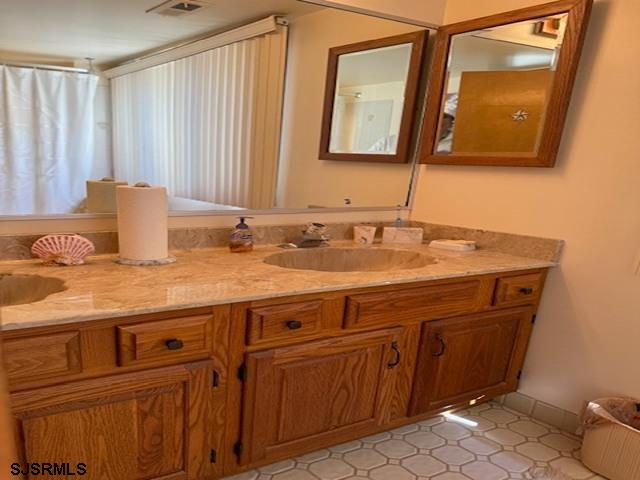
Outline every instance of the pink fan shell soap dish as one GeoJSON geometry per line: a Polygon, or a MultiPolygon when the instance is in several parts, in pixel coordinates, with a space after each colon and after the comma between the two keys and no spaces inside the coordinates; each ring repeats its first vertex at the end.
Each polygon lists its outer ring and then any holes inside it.
{"type": "Polygon", "coordinates": [[[31,249],[32,254],[42,259],[45,264],[52,265],[79,265],[84,264],[85,258],[89,255],[95,253],[95,248],[92,242],[82,236],[75,234],[55,234],[42,237],[35,242],[31,249]]]}

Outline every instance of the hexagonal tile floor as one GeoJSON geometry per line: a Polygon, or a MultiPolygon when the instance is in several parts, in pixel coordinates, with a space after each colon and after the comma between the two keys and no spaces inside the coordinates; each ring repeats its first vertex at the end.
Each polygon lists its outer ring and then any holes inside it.
{"type": "Polygon", "coordinates": [[[579,461],[580,439],[562,432],[555,428],[494,403],[486,403],[452,415],[439,417],[301,456],[231,477],[225,480],[481,480],[531,479],[539,471],[551,466],[573,480],[605,480],[590,471],[579,461]]]}

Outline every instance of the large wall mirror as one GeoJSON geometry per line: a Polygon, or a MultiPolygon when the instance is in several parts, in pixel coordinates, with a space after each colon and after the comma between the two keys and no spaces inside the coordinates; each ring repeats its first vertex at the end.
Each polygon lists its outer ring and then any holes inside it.
{"type": "Polygon", "coordinates": [[[423,138],[421,159],[424,163],[468,165],[504,165],[550,167],[554,165],[592,0],[563,0],[539,6],[446,26],[439,30],[423,138]]]}
{"type": "MultiPolygon", "coordinates": [[[[340,162],[318,161],[327,65],[331,48],[396,36],[425,37],[422,27],[292,0],[196,0],[184,2],[156,0],[108,1],[59,0],[53,3],[34,0],[4,0],[0,17],[0,216],[111,214],[115,211],[114,191],[117,184],[143,182],[167,186],[170,209],[175,212],[231,212],[244,209],[255,210],[366,208],[407,205],[414,165],[409,154],[406,163],[340,162]]],[[[383,101],[355,112],[364,119],[379,113],[384,122],[359,133],[356,149],[391,149],[403,107],[383,101]]],[[[383,50],[369,56],[344,58],[344,82],[355,82],[361,59],[371,74],[384,70],[390,59],[403,67],[378,80],[402,82],[416,54],[411,40],[408,48],[383,50]]],[[[369,80],[360,78],[363,90],[369,80]]]]}

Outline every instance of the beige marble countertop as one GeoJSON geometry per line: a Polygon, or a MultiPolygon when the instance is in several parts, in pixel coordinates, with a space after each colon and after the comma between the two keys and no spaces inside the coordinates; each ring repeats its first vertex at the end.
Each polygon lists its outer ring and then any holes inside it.
{"type": "MultiPolygon", "coordinates": [[[[287,269],[262,263],[266,256],[283,250],[274,246],[258,246],[250,253],[230,253],[225,247],[172,252],[178,261],[171,265],[148,267],[137,267],[114,264],[114,255],[92,256],[85,265],[70,267],[51,267],[34,260],[0,262],[0,273],[34,274],[59,278],[65,281],[67,289],[38,302],[0,308],[0,321],[4,330],[11,330],[123,316],[302,294],[460,277],[481,274],[549,267],[557,265],[550,261],[521,257],[489,250],[460,253],[433,249],[425,245],[413,246],[387,244],[355,248],[395,248],[421,252],[437,259],[436,263],[415,269],[372,272],[327,272],[287,269]]],[[[352,242],[334,242],[333,246],[353,246],[352,242]]]]}

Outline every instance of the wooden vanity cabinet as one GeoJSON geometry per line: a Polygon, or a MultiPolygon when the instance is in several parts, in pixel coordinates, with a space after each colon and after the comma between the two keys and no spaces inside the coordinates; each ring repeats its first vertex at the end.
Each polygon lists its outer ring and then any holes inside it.
{"type": "MultiPolygon", "coordinates": [[[[74,470],[80,462],[87,466],[83,478],[107,480],[197,480],[221,477],[224,447],[229,309],[228,305],[36,328],[2,332],[3,341],[9,348],[4,353],[4,363],[10,373],[9,385],[18,458],[24,469],[28,462],[67,464],[74,470]]],[[[24,478],[75,478],[80,475],[43,474],[24,478]]]]}
{"type": "Polygon", "coordinates": [[[532,307],[522,307],[423,323],[422,333],[409,415],[413,416],[456,405],[462,402],[476,399],[489,398],[516,388],[532,324],[533,312],[532,307]]]}
{"type": "MultiPolygon", "coordinates": [[[[226,305],[2,332],[20,462],[86,463],[86,478],[114,480],[210,480],[425,419],[440,412],[516,390],[546,272],[545,268],[294,296],[226,305]]],[[[56,476],[37,478],[74,478],[56,476]]]]}
{"type": "Polygon", "coordinates": [[[393,379],[400,363],[400,353],[398,345],[400,329],[396,328],[324,340],[252,353],[247,356],[244,407],[242,418],[243,450],[240,459],[242,464],[290,456],[327,443],[349,439],[359,435],[365,435],[377,426],[381,426],[392,395],[393,379]]]}
{"type": "Polygon", "coordinates": [[[544,269],[402,285],[379,287],[292,298],[287,304],[283,299],[265,300],[236,307],[234,330],[245,324],[250,335],[237,334],[244,344],[236,362],[242,363],[237,396],[228,402],[229,406],[241,401],[242,406],[232,415],[241,417],[236,437],[236,452],[240,466],[247,467],[266,464],[419,420],[447,409],[465,406],[471,401],[482,401],[516,389],[532,325],[532,320],[545,278],[544,269]],[[294,317],[312,326],[309,333],[274,335],[264,347],[251,335],[256,323],[256,311],[271,320],[270,328],[276,332],[294,317]],[[336,314],[342,305],[342,329],[336,328],[336,314]],[[319,306],[324,303],[334,305],[321,313],[319,306]]]}
{"type": "MultiPolygon", "coordinates": [[[[11,396],[19,458],[24,466],[28,462],[43,462],[69,464],[74,472],[82,463],[86,472],[83,478],[95,480],[154,480],[164,479],[181,480],[206,478],[212,474],[207,431],[211,422],[209,396],[212,361],[195,363],[76,382],[17,393],[11,396]]],[[[57,475],[43,475],[36,478],[62,478],[57,475]]]]}

